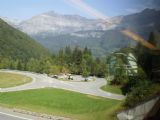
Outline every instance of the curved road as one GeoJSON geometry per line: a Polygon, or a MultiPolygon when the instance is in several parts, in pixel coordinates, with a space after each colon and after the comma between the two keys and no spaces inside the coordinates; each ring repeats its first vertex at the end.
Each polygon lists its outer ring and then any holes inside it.
{"type": "Polygon", "coordinates": [[[47,76],[42,74],[34,73],[26,71],[8,70],[0,70],[0,72],[4,72],[15,73],[25,75],[30,77],[34,80],[32,82],[24,85],[8,88],[1,89],[0,91],[3,92],[18,91],[22,90],[35,89],[49,87],[64,89],[73,91],[82,93],[87,94],[103,97],[108,98],[119,100],[121,100],[125,98],[125,96],[111,93],[107,92],[104,91],[100,89],[100,87],[106,84],[106,80],[102,78],[96,78],[96,80],[91,82],[80,82],[62,81],[58,80],[47,76]]]}

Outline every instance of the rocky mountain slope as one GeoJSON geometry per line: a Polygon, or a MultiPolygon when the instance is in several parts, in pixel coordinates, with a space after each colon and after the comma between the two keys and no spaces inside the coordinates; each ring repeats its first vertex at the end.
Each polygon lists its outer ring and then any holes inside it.
{"type": "Polygon", "coordinates": [[[110,29],[112,26],[105,22],[106,21],[94,19],[89,19],[76,15],[64,15],[58,14],[52,11],[45,13],[35,16],[28,20],[21,22],[17,27],[24,32],[29,33],[27,34],[33,35],[46,32],[54,34],[62,34],[74,32],[78,31],[93,30],[103,30],[110,29]]]}

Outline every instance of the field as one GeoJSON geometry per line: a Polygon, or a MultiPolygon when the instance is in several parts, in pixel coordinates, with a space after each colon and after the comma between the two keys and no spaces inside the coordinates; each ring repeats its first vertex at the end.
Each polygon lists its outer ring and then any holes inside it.
{"type": "Polygon", "coordinates": [[[122,92],[120,86],[116,86],[110,85],[107,84],[107,85],[101,87],[102,90],[109,92],[118,94],[122,94],[122,92]]]}
{"type": "Polygon", "coordinates": [[[32,78],[22,75],[9,73],[1,72],[0,73],[0,88],[4,88],[13,87],[24,84],[28,83],[32,81],[32,78]]]}
{"type": "Polygon", "coordinates": [[[114,100],[88,95],[83,94],[75,92],[65,90],[52,88],[42,88],[44,89],[28,90],[24,91],[12,92],[1,93],[0,101],[0,105],[6,107],[16,108],[20,108],[26,110],[49,114],[53,115],[57,115],[71,118],[75,118],[79,120],[111,120],[115,119],[115,111],[120,108],[121,104],[121,101],[114,100]]]}

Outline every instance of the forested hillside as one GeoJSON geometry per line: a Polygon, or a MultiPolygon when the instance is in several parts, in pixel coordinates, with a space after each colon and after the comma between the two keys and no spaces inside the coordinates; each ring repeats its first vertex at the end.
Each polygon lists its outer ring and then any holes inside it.
{"type": "Polygon", "coordinates": [[[24,60],[28,59],[32,57],[35,58],[49,54],[47,50],[42,46],[31,38],[22,32],[21,32],[18,30],[17,30],[6,23],[1,19],[0,20],[0,56],[1,58],[8,57],[15,59],[19,59],[24,60]]]}

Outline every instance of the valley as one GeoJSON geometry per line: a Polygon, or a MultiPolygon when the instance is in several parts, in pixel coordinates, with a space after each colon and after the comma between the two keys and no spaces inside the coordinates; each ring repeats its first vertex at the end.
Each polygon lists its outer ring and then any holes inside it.
{"type": "Polygon", "coordinates": [[[102,0],[102,4],[96,0],[92,1],[88,0],[84,1],[80,0],[66,0],[52,1],[48,0],[44,1],[39,1],[39,4],[30,0],[22,2],[15,0],[15,3],[11,2],[5,3],[4,6],[0,4],[0,31],[0,119],[13,120],[91,120],[145,120],[150,120],[150,118],[155,118],[152,120],[158,120],[160,108],[159,100],[160,92],[160,37],[160,10],[156,5],[151,7],[149,2],[132,1],[128,2],[129,0],[112,2],[102,0]],[[136,109],[140,106],[158,97],[151,109],[151,104],[144,108],[149,108],[148,111],[141,110],[140,114],[125,112],[136,109]],[[139,7],[143,2],[143,7],[139,7]]]}
{"type": "Polygon", "coordinates": [[[121,48],[128,47],[134,47],[137,43],[132,39],[124,35],[119,31],[122,29],[129,29],[132,31],[137,33],[146,39],[148,39],[148,37],[149,33],[160,27],[158,19],[160,19],[159,17],[160,11],[148,8],[138,13],[133,14],[124,16],[119,16],[111,18],[108,20],[113,24],[109,24],[102,20],[90,19],[85,18],[77,15],[63,15],[53,12],[55,11],[50,11],[33,17],[27,20],[18,23],[10,22],[8,21],[9,24],[18,29],[26,33],[32,37],[34,39],[49,49],[49,51],[53,53],[57,53],[59,50],[64,48],[67,46],[69,46],[73,48],[77,46],[84,48],[87,46],[88,48],[92,50],[94,56],[99,57],[103,57],[111,52],[113,52],[121,48]],[[146,18],[153,18],[151,19],[147,19],[147,21],[146,22],[146,18]]]}

